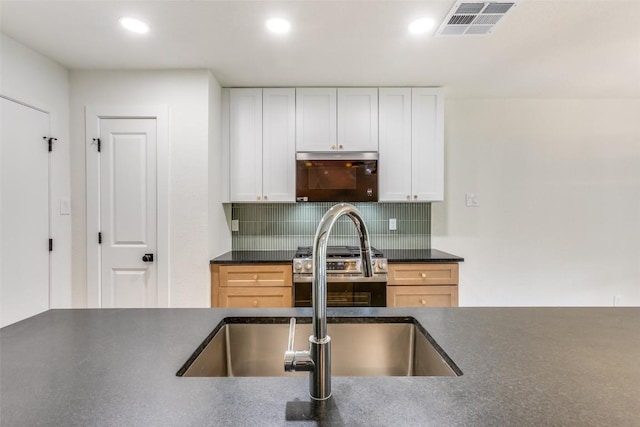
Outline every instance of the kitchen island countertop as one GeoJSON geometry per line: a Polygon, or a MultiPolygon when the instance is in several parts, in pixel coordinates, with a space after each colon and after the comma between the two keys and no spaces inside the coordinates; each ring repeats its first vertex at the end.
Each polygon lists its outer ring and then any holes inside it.
{"type": "Polygon", "coordinates": [[[605,426],[638,426],[637,405],[640,400],[640,308],[434,308],[410,309],[372,308],[364,309],[329,309],[329,316],[414,316],[464,373],[458,377],[333,377],[333,398],[316,420],[308,421],[308,379],[304,377],[250,378],[177,378],[176,372],[220,321],[228,316],[310,316],[310,309],[137,309],[53,310],[0,329],[0,425],[5,426],[45,425],[86,426],[146,425],[151,426],[242,426],[299,425],[396,426],[427,425],[447,426],[546,425],[605,426]]]}

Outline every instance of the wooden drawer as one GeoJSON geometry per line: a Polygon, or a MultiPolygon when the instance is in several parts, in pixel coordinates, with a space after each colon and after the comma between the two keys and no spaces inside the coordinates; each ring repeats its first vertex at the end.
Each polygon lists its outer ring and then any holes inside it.
{"type": "Polygon", "coordinates": [[[389,286],[387,289],[387,307],[458,307],[458,290],[457,286],[389,286]]]}
{"type": "Polygon", "coordinates": [[[292,307],[292,288],[288,287],[264,287],[260,288],[238,287],[228,287],[226,288],[220,288],[218,298],[218,307],[243,308],[286,307],[292,307]]]}
{"type": "Polygon", "coordinates": [[[289,265],[228,265],[219,267],[219,273],[220,287],[292,287],[292,267],[289,265]]]}
{"type": "Polygon", "coordinates": [[[408,286],[415,285],[419,286],[430,285],[458,285],[458,263],[442,263],[438,264],[422,263],[420,264],[389,264],[388,281],[388,285],[395,285],[408,286]]]}

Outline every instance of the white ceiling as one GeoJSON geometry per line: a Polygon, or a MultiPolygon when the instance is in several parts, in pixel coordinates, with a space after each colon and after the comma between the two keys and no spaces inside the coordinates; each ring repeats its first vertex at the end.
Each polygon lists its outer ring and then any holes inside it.
{"type": "Polygon", "coordinates": [[[429,15],[440,23],[454,4],[454,0],[418,1],[347,1],[315,0],[283,1],[206,1],[202,0],[150,1],[21,1],[1,0],[1,31],[71,69],[165,69],[208,68],[223,86],[443,86],[451,97],[640,97],[640,0],[522,0],[488,36],[433,37],[434,30],[424,38],[407,34],[407,25],[415,18],[429,15]],[[130,34],[119,28],[118,19],[125,15],[140,17],[150,24],[151,32],[145,36],[130,34]],[[275,15],[284,16],[292,21],[293,31],[285,36],[272,36],[264,30],[264,19],[275,15]]]}

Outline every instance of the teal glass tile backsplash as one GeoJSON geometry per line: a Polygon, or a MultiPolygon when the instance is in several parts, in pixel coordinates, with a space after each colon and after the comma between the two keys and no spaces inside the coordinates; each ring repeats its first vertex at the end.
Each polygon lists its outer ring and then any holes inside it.
{"type": "MultiPolygon", "coordinates": [[[[239,221],[239,231],[232,233],[232,250],[282,250],[295,249],[299,246],[311,246],[319,222],[324,214],[335,203],[257,204],[233,203],[232,208],[232,219],[239,221]]],[[[383,249],[430,249],[431,204],[427,203],[353,203],[361,212],[369,231],[372,246],[383,249]],[[393,231],[389,230],[389,218],[396,218],[397,230],[393,231]]],[[[331,232],[329,245],[359,245],[355,227],[348,218],[342,217],[331,232]]]]}

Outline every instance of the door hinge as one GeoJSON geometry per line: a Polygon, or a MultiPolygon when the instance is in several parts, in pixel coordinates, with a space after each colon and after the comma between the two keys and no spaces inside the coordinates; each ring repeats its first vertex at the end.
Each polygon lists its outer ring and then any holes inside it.
{"type": "Polygon", "coordinates": [[[102,244],[102,234],[100,231],[98,234],[98,244],[102,244]]]}
{"type": "Polygon", "coordinates": [[[100,152],[101,152],[101,142],[100,138],[93,138],[93,141],[96,143],[97,147],[97,151],[100,152]]]}
{"type": "Polygon", "coordinates": [[[47,141],[48,145],[48,151],[51,152],[52,152],[53,145],[53,141],[57,141],[57,138],[50,137],[46,137],[46,136],[42,138],[45,139],[47,141]]]}
{"type": "Polygon", "coordinates": [[[53,250],[53,239],[50,238],[48,242],[49,246],[49,252],[52,252],[53,250]]]}

